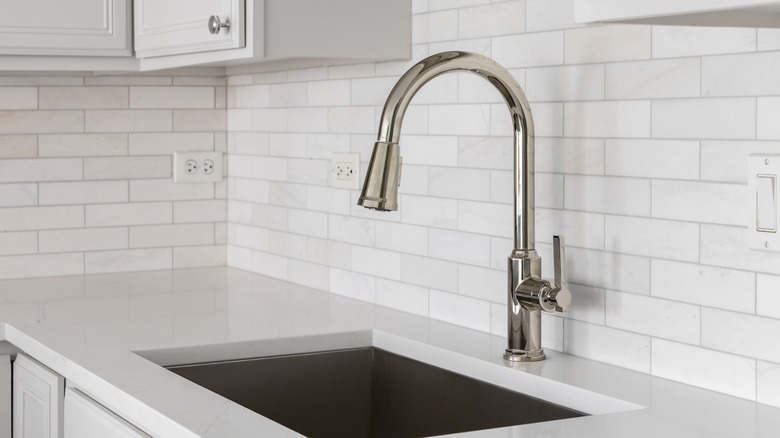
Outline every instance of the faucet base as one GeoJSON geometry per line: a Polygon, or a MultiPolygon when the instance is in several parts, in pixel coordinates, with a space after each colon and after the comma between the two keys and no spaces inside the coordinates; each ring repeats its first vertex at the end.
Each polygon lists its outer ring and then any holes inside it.
{"type": "Polygon", "coordinates": [[[503,356],[505,360],[512,362],[530,362],[541,361],[545,359],[545,354],[543,349],[526,351],[527,350],[520,350],[506,349],[503,356]]]}

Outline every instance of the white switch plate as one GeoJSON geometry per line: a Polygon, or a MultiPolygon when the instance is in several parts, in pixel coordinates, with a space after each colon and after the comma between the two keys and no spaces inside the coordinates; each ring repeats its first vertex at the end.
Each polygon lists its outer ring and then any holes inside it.
{"type": "Polygon", "coordinates": [[[223,156],[222,152],[174,152],[173,168],[174,183],[191,183],[218,182],[222,181],[223,173],[223,156]]]}
{"type": "Polygon", "coordinates": [[[778,187],[766,182],[772,180],[776,183],[780,180],[780,155],[748,155],[748,194],[749,198],[748,207],[748,245],[750,249],[780,252],[780,235],[777,231],[778,209],[778,201],[776,193],[778,187]]]}
{"type": "Polygon", "coordinates": [[[359,180],[360,172],[359,168],[360,162],[360,157],[358,153],[337,153],[332,154],[332,164],[331,185],[335,188],[341,188],[355,190],[359,190],[359,180]]]}

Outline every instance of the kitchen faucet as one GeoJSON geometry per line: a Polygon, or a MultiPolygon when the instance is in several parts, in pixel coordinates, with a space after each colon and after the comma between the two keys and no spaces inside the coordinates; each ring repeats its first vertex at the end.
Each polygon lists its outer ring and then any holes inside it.
{"type": "Polygon", "coordinates": [[[554,282],[541,279],[541,258],[536,254],[534,231],[534,130],[530,107],[523,91],[508,71],[493,60],[479,54],[457,51],[449,51],[430,56],[410,68],[399,80],[390,93],[381,116],[378,138],[375,144],[358,204],[366,208],[384,211],[398,210],[397,189],[400,183],[402,160],[400,156],[399,138],[403,118],[410,100],[425,83],[441,74],[453,71],[469,71],[484,78],[494,85],[507,103],[514,129],[515,248],[508,257],[508,346],[504,354],[505,359],[514,362],[544,360],[545,354],[541,345],[541,312],[564,312],[571,302],[571,293],[567,290],[564,269],[564,244],[561,236],[553,236],[554,270],[554,282]]]}

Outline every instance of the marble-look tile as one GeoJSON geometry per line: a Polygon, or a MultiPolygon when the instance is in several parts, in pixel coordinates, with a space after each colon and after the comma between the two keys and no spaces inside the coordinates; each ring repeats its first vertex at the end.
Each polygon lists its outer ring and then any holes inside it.
{"type": "Polygon", "coordinates": [[[86,273],[91,274],[153,270],[172,269],[172,248],[149,248],[147,249],[136,249],[112,251],[88,252],[83,255],[84,268],[86,273]]]}
{"type": "Polygon", "coordinates": [[[73,252],[125,249],[128,248],[128,232],[127,228],[89,228],[85,229],[57,230],[39,231],[39,252],[44,253],[73,252]]]}
{"type": "Polygon", "coordinates": [[[682,382],[747,399],[754,399],[756,391],[756,360],[739,356],[710,350],[702,348],[659,339],[652,339],[652,375],[661,377],[675,381],[682,382]]]}
{"type": "Polygon", "coordinates": [[[625,368],[646,373],[650,372],[651,350],[651,337],[635,334],[609,327],[572,320],[565,320],[564,325],[564,351],[575,356],[588,357],[597,357],[603,362],[625,368]]]}
{"type": "Polygon", "coordinates": [[[82,204],[114,203],[128,202],[128,182],[119,180],[114,181],[67,182],[39,183],[39,205],[47,205],[82,204]]]}
{"type": "Polygon", "coordinates": [[[628,100],[624,101],[565,102],[564,107],[564,133],[566,137],[574,137],[643,138],[650,137],[651,129],[651,103],[647,101],[637,101],[628,100]]]}
{"type": "Polygon", "coordinates": [[[163,108],[167,109],[182,108],[192,109],[199,108],[215,108],[215,89],[211,87],[178,86],[172,87],[141,87],[135,86],[129,88],[129,107],[136,109],[148,109],[163,108]]]}
{"type": "Polygon", "coordinates": [[[699,261],[699,224],[693,223],[655,219],[614,216],[605,216],[605,248],[610,251],[683,261],[699,261]]]}
{"type": "Polygon", "coordinates": [[[38,205],[38,185],[33,183],[26,184],[0,184],[0,208],[9,207],[21,207],[38,205]]]}
{"type": "Polygon", "coordinates": [[[0,134],[35,134],[58,133],[77,133],[84,132],[85,122],[85,116],[84,111],[74,110],[61,110],[59,111],[0,111],[0,134]]]}
{"type": "Polygon", "coordinates": [[[492,39],[492,58],[498,62],[506,68],[515,68],[559,65],[564,64],[564,33],[560,31],[521,34],[508,36],[499,36],[492,39]]]}
{"type": "Polygon", "coordinates": [[[605,70],[604,65],[598,64],[588,64],[590,65],[562,66],[539,68],[530,68],[526,70],[526,92],[529,102],[544,101],[565,101],[598,100],[605,99],[605,70]]]}
{"type": "Polygon", "coordinates": [[[38,109],[39,101],[39,95],[38,88],[34,87],[0,87],[0,110],[31,110],[38,109]]]}
{"type": "Polygon", "coordinates": [[[592,176],[566,175],[564,189],[564,205],[566,209],[588,211],[597,213],[618,214],[637,216],[649,216],[651,209],[651,185],[649,180],[634,178],[623,178],[592,176]]]}
{"type": "Polygon", "coordinates": [[[39,104],[41,109],[124,109],[128,108],[128,89],[125,87],[39,87],[39,104]]]}
{"type": "Polygon", "coordinates": [[[754,273],[744,271],[663,260],[653,259],[651,263],[651,294],[657,297],[715,308],[727,309],[747,313],[753,313],[756,308],[756,277],[754,273]]]}
{"type": "Polygon", "coordinates": [[[611,99],[647,99],[668,98],[699,97],[701,92],[700,77],[702,68],[700,58],[684,58],[682,59],[643,61],[608,64],[606,68],[606,98],[611,99]]]}
{"type": "Polygon", "coordinates": [[[615,139],[607,139],[605,145],[605,174],[610,175],[632,177],[641,177],[671,179],[685,179],[694,180],[699,178],[700,156],[700,146],[698,141],[615,139]],[[674,156],[675,160],[668,160],[669,156],[674,156]]]}
{"type": "Polygon", "coordinates": [[[606,325],[612,327],[647,335],[657,338],[662,338],[697,345],[700,340],[701,311],[699,306],[639,295],[609,291],[606,293],[606,325]]]}
{"type": "Polygon", "coordinates": [[[754,98],[744,97],[740,98],[715,98],[658,100],[652,103],[652,136],[656,138],[689,139],[750,139],[755,137],[756,121],[756,102],[754,98]],[[729,108],[728,114],[721,108],[729,108]]]}
{"type": "Polygon", "coordinates": [[[780,329],[780,320],[762,317],[725,310],[702,308],[702,333],[701,346],[729,353],[770,361],[776,363],[780,362],[780,339],[771,335],[780,329]]]}
{"type": "Polygon", "coordinates": [[[489,267],[490,251],[490,242],[488,236],[433,228],[429,230],[429,245],[428,256],[472,265],[489,267]]]}
{"type": "Polygon", "coordinates": [[[623,25],[607,25],[570,29],[565,30],[565,39],[566,49],[565,64],[572,64],[608,62],[644,59],[650,58],[651,48],[651,26],[623,25]]]}
{"type": "Polygon", "coordinates": [[[26,278],[80,275],[84,273],[84,257],[82,253],[66,253],[60,254],[18,255],[14,256],[0,257],[0,279],[26,278]]]}
{"type": "Polygon", "coordinates": [[[458,39],[463,39],[490,36],[524,33],[526,20],[525,16],[526,10],[526,3],[515,1],[468,8],[458,9],[458,39]]]}
{"type": "Polygon", "coordinates": [[[755,29],[731,27],[670,26],[653,26],[652,40],[653,48],[652,58],[663,58],[687,56],[715,55],[728,53],[751,52],[756,51],[756,34],[755,29]]]}
{"type": "Polygon", "coordinates": [[[441,291],[434,290],[429,291],[430,304],[429,313],[431,318],[434,319],[452,323],[483,332],[490,332],[490,305],[488,302],[441,291]]]}

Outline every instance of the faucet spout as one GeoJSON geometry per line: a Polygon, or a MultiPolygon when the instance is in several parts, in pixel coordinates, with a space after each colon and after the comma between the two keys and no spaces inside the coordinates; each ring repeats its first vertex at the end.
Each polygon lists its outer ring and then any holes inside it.
{"type": "Polygon", "coordinates": [[[372,154],[363,188],[358,204],[367,208],[385,211],[397,210],[397,191],[401,174],[401,163],[399,141],[403,117],[410,102],[418,90],[430,80],[444,73],[455,71],[471,72],[489,81],[499,92],[507,104],[514,130],[514,251],[509,255],[508,284],[508,346],[505,358],[512,361],[540,360],[545,357],[541,345],[541,310],[563,310],[568,304],[564,293],[554,305],[547,302],[559,293],[549,294],[557,288],[541,278],[541,262],[535,250],[534,173],[534,126],[529,103],[519,84],[507,70],[490,58],[469,52],[449,51],[430,56],[411,67],[399,80],[389,94],[381,115],[378,137],[372,154]]]}
{"type": "Polygon", "coordinates": [[[444,73],[455,71],[467,71],[481,76],[494,85],[506,102],[512,121],[514,132],[515,208],[515,249],[534,250],[534,132],[532,115],[526,96],[513,76],[503,67],[491,59],[475,53],[451,51],[430,56],[410,68],[398,81],[388,96],[381,116],[378,136],[359,205],[382,210],[397,210],[397,192],[399,164],[394,148],[388,145],[398,145],[404,115],[411,100],[418,90],[430,80],[444,73]],[[380,183],[379,173],[385,175],[385,183],[380,183]]]}

